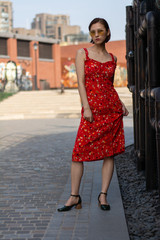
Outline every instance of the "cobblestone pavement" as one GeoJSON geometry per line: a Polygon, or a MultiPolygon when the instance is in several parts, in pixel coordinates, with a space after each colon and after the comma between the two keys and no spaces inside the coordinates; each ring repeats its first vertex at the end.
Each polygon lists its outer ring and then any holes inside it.
{"type": "Polygon", "coordinates": [[[3,127],[0,152],[1,157],[0,164],[0,189],[1,193],[0,204],[0,239],[42,239],[51,217],[55,211],[57,206],[57,202],[63,190],[65,184],[68,178],[70,166],[71,152],[75,136],[75,128],[72,121],[72,126],[70,120],[64,123],[61,119],[55,120],[39,120],[9,121],[8,124],[5,122],[1,122],[1,127],[3,127]],[[4,136],[3,131],[7,134],[4,136]],[[63,134],[59,133],[63,130],[63,134]]]}
{"type": "MultiPolygon", "coordinates": [[[[0,190],[1,194],[0,199],[0,239],[15,240],[21,239],[22,240],[70,240],[68,239],[77,240],[90,240],[99,239],[112,240],[129,240],[126,229],[124,225],[125,219],[123,219],[123,207],[120,201],[115,201],[116,197],[120,198],[120,193],[114,190],[115,185],[111,189],[110,195],[108,199],[116,206],[107,216],[97,207],[97,195],[99,190],[100,182],[94,181],[101,178],[96,171],[100,172],[100,166],[98,162],[91,164],[85,166],[85,170],[81,187],[81,192],[83,196],[83,211],[76,211],[76,209],[67,213],[60,214],[56,210],[59,205],[63,205],[70,191],[70,170],[71,156],[79,122],[79,119],[72,119],[59,118],[55,119],[35,119],[0,121],[1,126],[0,137],[0,190]],[[95,220],[101,221],[109,223],[105,227],[98,225],[93,229],[96,224],[95,220]],[[112,239],[115,224],[119,226],[112,239]],[[100,234],[107,231],[105,237],[100,234]],[[87,223],[92,219],[90,227],[87,223]],[[121,237],[116,237],[121,231],[121,237]],[[96,209],[93,213],[91,208],[95,209],[96,205],[96,209]],[[94,183],[94,189],[91,187],[94,183]]],[[[126,137],[128,143],[132,142],[132,128],[130,123],[132,115],[126,120],[126,129],[129,134],[126,137]]],[[[127,106],[132,112],[130,101],[127,106]]]]}
{"type": "Polygon", "coordinates": [[[120,192],[118,196],[114,184],[108,198],[115,206],[111,213],[105,214],[97,207],[97,194],[99,193],[100,181],[100,173],[100,162],[85,165],[85,170],[81,187],[81,191],[83,199],[83,211],[74,210],[67,213],[58,213],[56,210],[58,206],[62,206],[69,195],[70,189],[70,171],[71,155],[79,122],[79,119],[43,119],[37,120],[23,120],[1,121],[0,156],[1,156],[0,165],[0,189],[1,193],[0,204],[0,239],[17,240],[55,240],[67,240],[71,239],[76,240],[82,239],[91,240],[97,239],[97,235],[102,236],[100,239],[111,240],[116,240],[120,230],[122,237],[118,240],[126,240],[126,229],[124,225],[125,219],[119,217],[119,212],[124,208],[120,204],[120,192]],[[94,222],[98,217],[103,221],[109,222],[104,229],[102,224],[100,227],[94,222]],[[114,238],[110,238],[110,233],[113,237],[113,231],[110,230],[116,223],[119,227],[114,238]],[[97,229],[92,231],[94,225],[97,225],[97,229]],[[108,232],[108,238],[106,238],[105,230],[108,232]],[[120,229],[125,229],[123,238],[123,231],[120,229]],[[119,198],[117,202],[113,199],[119,198]],[[92,223],[89,227],[88,221],[92,223]]]}

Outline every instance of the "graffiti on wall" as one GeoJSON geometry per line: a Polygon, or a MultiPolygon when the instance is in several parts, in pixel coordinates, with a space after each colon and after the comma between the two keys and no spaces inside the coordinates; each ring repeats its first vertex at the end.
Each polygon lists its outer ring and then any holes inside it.
{"type": "Polygon", "coordinates": [[[122,66],[117,65],[115,72],[114,79],[114,86],[117,87],[122,87],[127,86],[127,69],[124,67],[120,67],[122,66]]]}
{"type": "Polygon", "coordinates": [[[14,77],[16,85],[18,86],[19,90],[32,90],[32,78],[31,74],[27,71],[25,70],[27,69],[22,68],[22,65],[20,64],[16,65],[15,63],[15,71],[13,71],[13,67],[12,66],[12,71],[9,71],[10,68],[8,67],[11,65],[11,61],[7,62],[9,63],[0,62],[0,91],[3,91],[7,83],[8,75],[9,77],[12,72],[12,76],[14,72],[14,77]]]}
{"type": "MultiPolygon", "coordinates": [[[[78,86],[76,72],[75,64],[75,60],[73,59],[69,59],[70,58],[66,59],[62,59],[62,79],[64,87],[71,88],[77,88],[78,86]]],[[[117,65],[114,77],[114,86],[117,87],[122,87],[127,86],[127,69],[124,67],[120,67],[122,66],[117,65]]]]}
{"type": "Polygon", "coordinates": [[[75,65],[75,60],[73,59],[67,58],[69,59],[62,59],[62,78],[64,86],[64,87],[69,88],[76,88],[78,87],[77,80],[75,65]]]}
{"type": "Polygon", "coordinates": [[[7,92],[14,93],[18,91],[19,90],[17,85],[16,82],[16,63],[13,61],[9,60],[6,65],[5,73],[6,81],[7,79],[4,91],[7,92]]]}
{"type": "Polygon", "coordinates": [[[20,88],[22,90],[32,90],[32,77],[30,73],[28,72],[30,71],[25,71],[27,70],[23,68],[21,64],[18,64],[17,67],[17,84],[20,88]]]}

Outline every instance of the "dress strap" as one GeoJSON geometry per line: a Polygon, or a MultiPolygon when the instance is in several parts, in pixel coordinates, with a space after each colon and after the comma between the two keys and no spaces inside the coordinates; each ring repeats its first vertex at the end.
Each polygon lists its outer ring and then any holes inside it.
{"type": "Polygon", "coordinates": [[[113,60],[116,64],[114,57],[112,53],[108,53],[111,55],[112,59],[112,62],[113,60]]]}
{"type": "Polygon", "coordinates": [[[88,60],[89,59],[88,52],[87,48],[83,48],[86,54],[86,60],[88,60]]]}

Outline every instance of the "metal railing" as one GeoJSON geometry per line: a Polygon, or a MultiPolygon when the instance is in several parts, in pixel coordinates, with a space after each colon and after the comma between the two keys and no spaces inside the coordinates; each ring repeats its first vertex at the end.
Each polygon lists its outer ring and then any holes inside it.
{"type": "Polygon", "coordinates": [[[144,170],[146,178],[146,186],[147,190],[157,189],[158,186],[160,193],[160,68],[159,64],[160,60],[160,6],[153,0],[133,0],[133,6],[126,6],[126,54],[128,78],[128,87],[132,94],[133,98],[134,142],[134,146],[137,159],[137,166],[138,170],[144,170]]]}

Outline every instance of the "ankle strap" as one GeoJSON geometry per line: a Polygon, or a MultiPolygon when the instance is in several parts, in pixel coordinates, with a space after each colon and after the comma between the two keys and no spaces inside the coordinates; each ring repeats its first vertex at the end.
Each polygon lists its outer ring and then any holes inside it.
{"type": "Polygon", "coordinates": [[[72,195],[69,196],[78,197],[80,196],[78,195],[70,194],[72,195]]]}
{"type": "Polygon", "coordinates": [[[107,196],[107,193],[103,192],[100,192],[100,194],[103,194],[107,196]]]}

